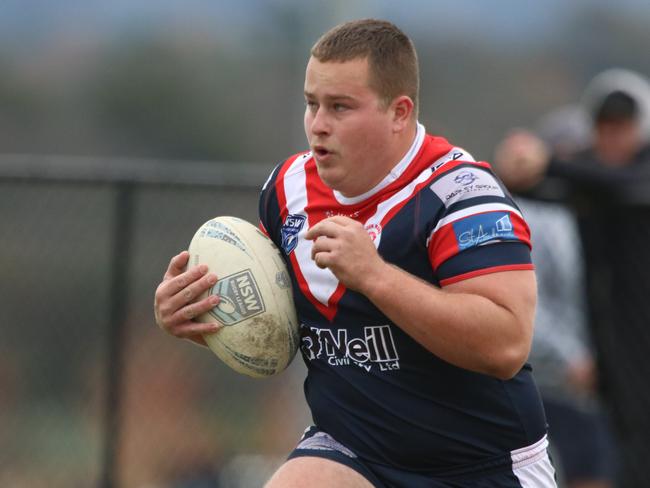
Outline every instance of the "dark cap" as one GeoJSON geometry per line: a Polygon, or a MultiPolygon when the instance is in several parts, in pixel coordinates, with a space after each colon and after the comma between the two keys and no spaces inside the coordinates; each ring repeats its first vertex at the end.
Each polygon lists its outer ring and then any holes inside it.
{"type": "Polygon", "coordinates": [[[638,118],[639,114],[639,107],[637,102],[632,96],[622,91],[618,90],[610,93],[603,99],[601,103],[596,106],[593,115],[594,122],[614,122],[626,120],[634,120],[638,118]]]}

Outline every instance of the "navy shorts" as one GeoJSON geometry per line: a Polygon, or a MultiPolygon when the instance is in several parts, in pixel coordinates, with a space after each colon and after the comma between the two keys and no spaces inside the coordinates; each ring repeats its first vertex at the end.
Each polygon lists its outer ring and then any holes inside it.
{"type": "Polygon", "coordinates": [[[546,451],[548,443],[545,437],[535,444],[511,452],[512,463],[507,466],[470,474],[442,478],[393,468],[382,464],[372,463],[361,458],[351,450],[337,441],[328,434],[313,426],[308,428],[295,449],[289,455],[288,459],[305,456],[318,457],[331,460],[347,466],[361,474],[376,488],[556,488],[555,474],[546,451]]]}

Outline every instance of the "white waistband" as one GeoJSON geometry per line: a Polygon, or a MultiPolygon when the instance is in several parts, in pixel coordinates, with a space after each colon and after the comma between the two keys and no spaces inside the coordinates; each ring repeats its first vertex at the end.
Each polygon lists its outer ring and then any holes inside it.
{"type": "Polygon", "coordinates": [[[513,469],[516,469],[538,461],[547,455],[548,440],[545,434],[540,440],[533,444],[522,448],[511,451],[511,456],[513,469]]]}

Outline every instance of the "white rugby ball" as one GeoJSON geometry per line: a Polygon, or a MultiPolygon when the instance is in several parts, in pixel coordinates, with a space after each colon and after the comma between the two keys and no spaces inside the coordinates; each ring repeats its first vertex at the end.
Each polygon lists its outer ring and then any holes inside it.
{"type": "Polygon", "coordinates": [[[233,217],[223,216],[209,220],[198,229],[191,241],[189,248],[190,257],[189,266],[204,264],[218,277],[217,283],[200,298],[206,298],[208,293],[220,296],[220,303],[207,313],[195,319],[201,322],[219,322],[225,326],[215,333],[203,335],[207,345],[220,359],[237,372],[259,378],[274,375],[284,370],[295,356],[299,342],[298,323],[292,295],[291,282],[285,263],[280,252],[273,242],[256,227],[245,220],[233,217]]]}

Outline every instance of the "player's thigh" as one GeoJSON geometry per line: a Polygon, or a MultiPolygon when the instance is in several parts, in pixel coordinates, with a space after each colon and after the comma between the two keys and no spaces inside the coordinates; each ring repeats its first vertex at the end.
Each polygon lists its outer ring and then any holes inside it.
{"type": "Polygon", "coordinates": [[[316,457],[302,456],[289,460],[281,466],[266,484],[264,488],[302,488],[306,487],[315,488],[373,488],[372,484],[359,473],[351,468],[340,463],[327,459],[316,457]]]}

